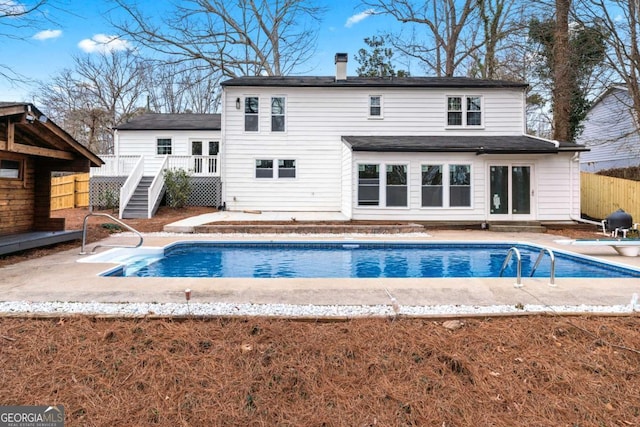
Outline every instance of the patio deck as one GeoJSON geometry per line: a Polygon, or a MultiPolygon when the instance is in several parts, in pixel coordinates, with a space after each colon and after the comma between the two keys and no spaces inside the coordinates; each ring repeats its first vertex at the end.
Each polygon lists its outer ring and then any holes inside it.
{"type": "Polygon", "coordinates": [[[73,230],[71,231],[37,231],[0,236],[0,255],[3,255],[25,250],[46,246],[58,243],[82,239],[82,230],[73,230]]]}

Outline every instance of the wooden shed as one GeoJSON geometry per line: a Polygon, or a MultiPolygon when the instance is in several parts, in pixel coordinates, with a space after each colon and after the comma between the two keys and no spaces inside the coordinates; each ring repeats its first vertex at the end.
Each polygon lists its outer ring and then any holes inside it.
{"type": "Polygon", "coordinates": [[[64,218],[51,218],[50,202],[52,172],[89,172],[90,167],[97,167],[103,164],[102,160],[82,145],[30,103],[0,102],[0,255],[17,251],[75,239],[80,236],[81,231],[69,232],[65,230],[64,218]]]}

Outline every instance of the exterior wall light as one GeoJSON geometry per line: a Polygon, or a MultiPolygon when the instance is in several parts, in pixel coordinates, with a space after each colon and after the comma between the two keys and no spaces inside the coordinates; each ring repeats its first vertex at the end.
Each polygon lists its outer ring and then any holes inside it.
{"type": "Polygon", "coordinates": [[[236,109],[239,110],[240,110],[241,106],[241,101],[239,97],[236,100],[236,109]]]}

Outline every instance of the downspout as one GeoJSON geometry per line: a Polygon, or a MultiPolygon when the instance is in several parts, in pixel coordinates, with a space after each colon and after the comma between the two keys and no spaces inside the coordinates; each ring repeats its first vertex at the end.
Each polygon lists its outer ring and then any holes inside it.
{"type": "Polygon", "coordinates": [[[577,222],[582,223],[593,225],[600,227],[602,224],[599,222],[584,219],[580,217],[576,217],[573,213],[574,201],[574,186],[576,185],[574,177],[574,166],[579,160],[579,154],[577,151],[573,156],[570,161],[571,168],[570,169],[570,195],[571,193],[570,202],[570,219],[577,222]]]}

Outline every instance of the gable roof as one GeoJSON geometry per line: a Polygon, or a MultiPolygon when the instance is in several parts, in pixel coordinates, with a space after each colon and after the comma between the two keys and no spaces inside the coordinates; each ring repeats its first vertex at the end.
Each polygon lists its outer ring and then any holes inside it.
{"type": "Polygon", "coordinates": [[[14,136],[10,142],[7,136],[5,150],[30,155],[54,158],[66,161],[70,161],[86,159],[93,166],[97,167],[105,163],[99,157],[77,141],[68,133],[47,117],[31,103],[11,102],[0,102],[0,117],[8,120],[0,120],[0,134],[8,135],[9,127],[13,127],[14,136]]]}
{"type": "Polygon", "coordinates": [[[349,77],[344,80],[337,80],[332,76],[245,76],[227,80],[221,83],[223,87],[227,86],[236,87],[244,86],[257,87],[384,87],[407,88],[524,88],[528,87],[527,83],[499,80],[486,80],[461,77],[349,77]]]}
{"type": "Polygon", "coordinates": [[[352,151],[387,152],[470,152],[478,154],[549,154],[563,152],[571,152],[590,151],[586,147],[572,143],[551,141],[526,135],[508,136],[447,136],[342,136],[342,141],[348,145],[352,151]]]}
{"type": "Polygon", "coordinates": [[[176,114],[154,113],[147,113],[131,119],[127,122],[116,127],[119,130],[221,130],[221,114],[198,114],[186,113],[176,114]]]}

